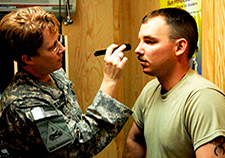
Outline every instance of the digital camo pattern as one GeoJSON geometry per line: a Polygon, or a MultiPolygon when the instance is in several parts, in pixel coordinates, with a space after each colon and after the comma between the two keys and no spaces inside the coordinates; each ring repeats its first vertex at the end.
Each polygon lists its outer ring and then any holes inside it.
{"type": "Polygon", "coordinates": [[[87,109],[85,114],[82,113],[75,94],[72,89],[73,84],[65,76],[65,72],[61,69],[50,74],[58,87],[51,87],[39,81],[29,74],[25,72],[20,72],[15,75],[11,83],[2,96],[0,106],[1,111],[0,116],[0,149],[7,149],[11,157],[66,157],[91,157],[101,151],[120,131],[132,112],[131,110],[116,100],[99,90],[92,104],[87,109]]]}

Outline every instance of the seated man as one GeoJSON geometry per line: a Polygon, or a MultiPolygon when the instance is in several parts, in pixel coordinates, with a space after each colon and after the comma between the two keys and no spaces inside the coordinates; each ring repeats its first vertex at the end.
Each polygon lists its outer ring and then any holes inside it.
{"type": "Polygon", "coordinates": [[[176,8],[164,8],[152,12],[148,14],[143,18],[141,27],[139,33],[139,38],[140,42],[135,51],[143,68],[143,72],[157,78],[151,81],[144,87],[133,108],[134,121],[131,129],[128,135],[125,148],[124,157],[131,158],[139,158],[143,157],[154,158],[192,158],[196,157],[201,158],[209,158],[220,156],[225,158],[225,95],[218,87],[198,74],[194,70],[190,69],[190,60],[197,48],[198,34],[197,26],[195,20],[189,13],[184,10],[176,8]]]}

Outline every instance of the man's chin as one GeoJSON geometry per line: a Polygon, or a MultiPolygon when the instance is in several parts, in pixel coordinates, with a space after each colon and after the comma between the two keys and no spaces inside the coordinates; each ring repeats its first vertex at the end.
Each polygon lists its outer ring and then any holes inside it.
{"type": "Polygon", "coordinates": [[[151,76],[153,75],[148,74],[150,73],[146,71],[142,71],[146,74],[151,76]]]}
{"type": "Polygon", "coordinates": [[[146,74],[151,76],[155,76],[152,72],[148,70],[143,68],[143,72],[146,74]]]}

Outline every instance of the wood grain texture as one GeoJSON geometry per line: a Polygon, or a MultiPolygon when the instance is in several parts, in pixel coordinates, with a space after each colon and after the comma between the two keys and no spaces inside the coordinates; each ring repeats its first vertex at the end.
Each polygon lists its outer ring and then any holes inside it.
{"type": "Polygon", "coordinates": [[[225,91],[225,86],[224,82],[225,74],[224,76],[225,67],[224,62],[225,64],[225,48],[224,44],[225,36],[224,32],[225,14],[225,9],[224,11],[225,4],[224,0],[204,0],[206,1],[202,1],[202,73],[204,77],[205,77],[214,83],[218,86],[224,91],[225,91]]]}
{"type": "Polygon", "coordinates": [[[113,42],[113,26],[112,5],[112,1],[96,0],[81,0],[77,2],[77,9],[75,15],[72,17],[73,23],[72,25],[64,26],[63,31],[64,34],[68,35],[69,45],[69,60],[70,74],[70,78],[74,83],[74,89],[78,97],[80,103],[83,110],[92,103],[92,101],[100,86],[102,80],[103,74],[103,57],[95,57],[93,54],[95,50],[106,47],[113,42]]]}
{"type": "Polygon", "coordinates": [[[214,65],[215,61],[213,53],[214,52],[215,44],[215,31],[214,33],[215,19],[213,13],[214,13],[214,9],[213,0],[206,0],[202,2],[202,75],[211,81],[214,82],[214,65]]]}
{"type": "Polygon", "coordinates": [[[225,61],[225,42],[224,44],[225,38],[225,33],[224,29],[225,19],[225,4],[224,0],[219,0],[215,2],[215,13],[214,11],[215,23],[215,44],[214,56],[215,58],[215,71],[214,77],[215,75],[215,81],[214,81],[218,86],[224,90],[225,90],[224,79],[224,73],[225,69],[224,65],[225,61]]]}

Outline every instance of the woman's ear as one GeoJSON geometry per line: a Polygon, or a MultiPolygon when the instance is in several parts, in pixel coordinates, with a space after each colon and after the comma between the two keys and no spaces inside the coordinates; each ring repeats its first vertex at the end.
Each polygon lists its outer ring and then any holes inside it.
{"type": "Polygon", "coordinates": [[[176,56],[179,56],[185,53],[187,50],[188,43],[186,39],[184,38],[179,38],[181,39],[177,39],[176,42],[176,56]]]}
{"type": "Polygon", "coordinates": [[[31,56],[27,55],[22,55],[21,60],[27,65],[33,65],[34,64],[33,59],[31,56]]]}

